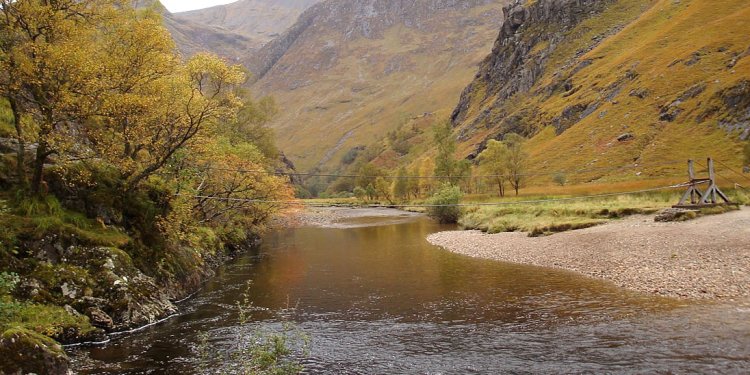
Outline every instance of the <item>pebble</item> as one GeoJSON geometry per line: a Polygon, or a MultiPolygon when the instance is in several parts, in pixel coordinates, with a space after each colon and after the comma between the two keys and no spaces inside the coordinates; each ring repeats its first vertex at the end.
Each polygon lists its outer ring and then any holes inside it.
{"type": "Polygon", "coordinates": [[[701,299],[722,300],[745,299],[750,297],[750,236],[746,233],[750,225],[750,208],[725,214],[709,216],[686,222],[664,223],[643,221],[644,217],[633,217],[592,228],[556,234],[548,237],[532,238],[523,233],[502,233],[489,235],[476,231],[441,232],[428,236],[429,242],[460,254],[508,262],[571,270],[592,277],[608,280],[624,288],[683,299],[701,299]]]}

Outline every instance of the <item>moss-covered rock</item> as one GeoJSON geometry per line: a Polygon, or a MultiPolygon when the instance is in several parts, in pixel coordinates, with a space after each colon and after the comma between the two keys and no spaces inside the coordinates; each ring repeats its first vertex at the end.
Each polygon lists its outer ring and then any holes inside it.
{"type": "Polygon", "coordinates": [[[0,339],[0,374],[27,374],[32,373],[54,375],[71,373],[69,369],[70,362],[62,348],[58,343],[49,338],[29,330],[18,328],[6,330],[0,339]]]}

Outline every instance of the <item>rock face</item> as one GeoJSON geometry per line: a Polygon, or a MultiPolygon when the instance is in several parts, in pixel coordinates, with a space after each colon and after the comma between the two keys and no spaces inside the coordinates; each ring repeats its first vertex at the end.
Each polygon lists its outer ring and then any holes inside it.
{"type": "Polygon", "coordinates": [[[257,80],[251,87],[256,94],[273,94],[283,111],[273,123],[280,147],[301,171],[319,168],[335,167],[347,150],[370,143],[398,126],[402,119],[439,111],[451,111],[457,97],[476,71],[476,66],[490,49],[502,18],[501,8],[508,0],[428,0],[406,1],[378,0],[329,0],[317,4],[306,10],[292,27],[245,60],[257,80]]]}
{"type": "MultiPolygon", "coordinates": [[[[614,0],[542,0],[525,7],[526,0],[515,0],[513,3],[503,8],[504,22],[491,54],[482,63],[474,80],[463,92],[458,105],[450,116],[454,125],[462,123],[468,118],[470,106],[491,101],[488,107],[501,107],[507,99],[517,94],[528,92],[541,77],[551,56],[570,30],[584,20],[600,13],[614,0]],[[477,96],[477,90],[481,87],[481,93],[477,96]]],[[[587,104],[575,104],[565,108],[556,126],[559,134],[575,122],[586,109],[587,104]]],[[[476,118],[469,127],[492,126],[493,118],[488,116],[476,118]]],[[[573,84],[569,82],[561,83],[568,91],[573,89],[573,84]]]]}
{"type": "MultiPolygon", "coordinates": [[[[124,330],[150,324],[174,313],[178,310],[171,301],[184,295],[183,289],[172,289],[159,283],[152,277],[147,276],[134,266],[130,256],[120,249],[76,245],[69,239],[50,236],[38,241],[21,244],[27,249],[51,249],[36,252],[35,278],[24,278],[19,294],[23,299],[41,303],[49,303],[69,307],[70,313],[87,315],[94,326],[109,332],[124,330]],[[55,275],[48,275],[55,265],[60,265],[55,275]]],[[[82,337],[76,332],[66,332],[54,338],[66,344],[82,341],[97,340],[101,337],[82,337]]],[[[189,290],[190,286],[183,286],[189,290]]]]}
{"type": "Polygon", "coordinates": [[[465,119],[471,95],[475,86],[482,85],[486,87],[485,98],[495,97],[497,101],[503,101],[520,92],[526,92],[535,84],[542,74],[546,63],[565,33],[582,20],[599,12],[611,1],[594,0],[540,1],[526,7],[523,0],[517,0],[503,9],[505,20],[491,54],[483,62],[474,82],[464,91],[459,104],[452,116],[452,122],[457,123],[465,119]],[[540,53],[534,53],[532,49],[542,43],[546,43],[548,48],[540,53]]]}

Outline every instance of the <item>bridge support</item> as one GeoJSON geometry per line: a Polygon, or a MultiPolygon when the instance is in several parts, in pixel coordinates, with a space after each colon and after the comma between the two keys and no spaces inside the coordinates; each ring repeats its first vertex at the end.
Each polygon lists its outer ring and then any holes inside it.
{"type": "Polygon", "coordinates": [[[696,178],[694,170],[694,160],[688,160],[688,167],[689,183],[688,190],[685,192],[677,205],[672,208],[696,209],[721,205],[730,205],[734,204],[730,200],[720,189],[716,183],[716,178],[713,159],[707,158],[709,178],[696,178]],[[704,184],[709,184],[705,192],[698,187],[704,184]]]}

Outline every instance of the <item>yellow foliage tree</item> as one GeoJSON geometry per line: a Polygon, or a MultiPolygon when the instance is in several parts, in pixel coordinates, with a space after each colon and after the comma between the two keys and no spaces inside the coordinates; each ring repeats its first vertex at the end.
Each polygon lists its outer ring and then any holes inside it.
{"type": "Polygon", "coordinates": [[[15,118],[16,134],[19,145],[18,152],[19,178],[24,181],[25,142],[37,144],[33,164],[32,192],[38,194],[42,185],[44,165],[51,155],[58,154],[76,145],[70,138],[80,130],[71,124],[80,123],[87,111],[80,96],[90,76],[91,60],[94,46],[91,42],[98,30],[97,25],[112,13],[106,11],[115,9],[115,2],[107,0],[91,0],[87,1],[69,0],[43,1],[39,0],[0,0],[0,94],[8,99],[15,118]]]}
{"type": "Polygon", "coordinates": [[[487,176],[486,178],[490,181],[497,187],[499,196],[504,198],[505,194],[505,183],[508,172],[508,160],[510,152],[506,144],[496,140],[490,140],[487,144],[486,148],[478,157],[480,163],[479,166],[480,171],[487,176]]]}

